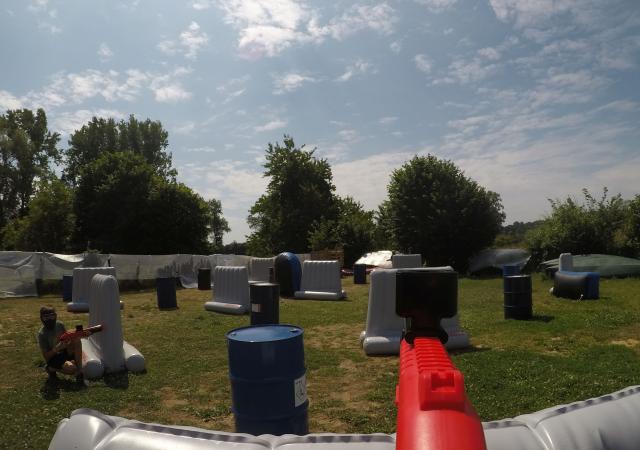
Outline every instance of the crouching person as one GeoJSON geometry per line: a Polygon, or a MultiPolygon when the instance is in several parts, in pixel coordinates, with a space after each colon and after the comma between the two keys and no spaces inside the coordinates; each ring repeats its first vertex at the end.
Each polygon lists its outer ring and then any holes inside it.
{"type": "Polygon", "coordinates": [[[68,341],[60,341],[60,337],[66,330],[64,324],[57,320],[57,314],[55,310],[52,306],[43,306],[40,310],[40,318],[43,324],[38,334],[38,342],[46,363],[46,370],[49,375],[50,379],[57,379],[57,371],[67,375],[75,375],[78,382],[83,382],[82,371],[82,351],[81,342],[79,338],[68,341]]]}

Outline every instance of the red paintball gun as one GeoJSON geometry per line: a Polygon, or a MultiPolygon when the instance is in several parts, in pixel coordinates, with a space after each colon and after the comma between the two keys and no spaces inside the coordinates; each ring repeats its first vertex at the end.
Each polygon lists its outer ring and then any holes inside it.
{"type": "Polygon", "coordinates": [[[73,340],[77,338],[87,337],[95,333],[103,331],[104,328],[103,325],[97,325],[93,326],[83,329],[83,325],[77,325],[74,331],[66,331],[60,336],[59,340],[64,342],[65,341],[69,341],[73,340]]]}
{"type": "Polygon", "coordinates": [[[406,328],[401,344],[400,355],[399,383],[396,389],[397,419],[396,450],[487,450],[482,424],[465,393],[463,374],[452,363],[443,345],[448,339],[447,332],[439,325],[442,318],[453,317],[457,312],[457,272],[450,270],[436,270],[432,271],[407,269],[397,271],[396,286],[396,311],[399,316],[406,318],[406,328]]]}

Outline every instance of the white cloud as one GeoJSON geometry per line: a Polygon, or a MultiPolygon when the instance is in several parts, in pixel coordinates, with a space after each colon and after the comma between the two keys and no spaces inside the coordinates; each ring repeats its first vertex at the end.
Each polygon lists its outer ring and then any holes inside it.
{"type": "Polygon", "coordinates": [[[113,57],[113,52],[110,48],[106,43],[101,43],[97,53],[101,62],[105,62],[109,60],[113,57]]]}
{"type": "Polygon", "coordinates": [[[319,81],[313,77],[293,72],[284,74],[276,75],[274,77],[274,89],[273,93],[277,95],[289,92],[292,92],[298,89],[305,83],[314,82],[319,81]]]}
{"type": "Polygon", "coordinates": [[[379,119],[378,123],[382,125],[388,125],[394,123],[398,120],[398,117],[394,116],[386,116],[388,117],[383,117],[379,119]]]}
{"type": "Polygon", "coordinates": [[[196,128],[196,124],[191,121],[187,121],[189,122],[186,122],[182,125],[175,127],[174,127],[172,131],[177,134],[184,135],[188,135],[192,133],[195,129],[196,128]]]}
{"type": "Polygon", "coordinates": [[[172,56],[181,53],[187,58],[192,60],[196,59],[198,53],[202,48],[208,44],[209,38],[206,32],[202,31],[198,23],[192,20],[187,29],[180,33],[177,41],[169,39],[160,41],[156,46],[159,50],[167,55],[172,56]]]}
{"type": "Polygon", "coordinates": [[[478,54],[483,57],[489,60],[494,61],[499,60],[501,56],[500,52],[494,48],[488,47],[487,47],[479,50],[478,49],[478,54]]]}
{"type": "Polygon", "coordinates": [[[54,130],[62,134],[63,136],[71,134],[89,122],[93,117],[108,118],[113,118],[117,120],[125,118],[126,114],[118,110],[106,109],[81,109],[74,111],[69,111],[58,113],[48,114],[50,122],[50,129],[54,130]]]}
{"type": "Polygon", "coordinates": [[[8,109],[18,109],[23,108],[23,101],[15,96],[9,92],[4,90],[0,90],[0,111],[4,111],[8,109]]]}
{"type": "Polygon", "coordinates": [[[212,147],[195,147],[193,148],[185,148],[184,151],[188,153],[214,153],[218,150],[212,147]]]}
{"type": "Polygon", "coordinates": [[[250,81],[251,77],[248,75],[244,75],[244,76],[236,78],[231,79],[225,83],[216,87],[216,91],[223,95],[224,97],[222,101],[223,105],[227,104],[236,98],[244,94],[247,90],[246,85],[250,81]]]}
{"type": "Polygon", "coordinates": [[[346,71],[341,75],[334,80],[340,82],[344,82],[348,81],[355,76],[359,75],[363,75],[370,72],[375,72],[372,64],[363,60],[359,59],[353,64],[347,67],[346,71]]]}
{"type": "Polygon", "coordinates": [[[393,41],[389,46],[391,50],[395,53],[399,53],[401,51],[402,47],[402,43],[399,41],[393,41]]]}
{"type": "Polygon", "coordinates": [[[338,135],[341,140],[348,142],[354,142],[358,140],[360,140],[360,136],[357,130],[351,129],[343,129],[338,132],[338,135]]]}
{"type": "Polygon", "coordinates": [[[47,11],[48,7],[49,0],[32,0],[27,8],[30,12],[34,13],[38,13],[42,12],[47,11]]]}
{"type": "Polygon", "coordinates": [[[275,120],[270,121],[263,125],[254,127],[254,130],[257,132],[272,131],[278,129],[280,129],[286,127],[287,123],[287,121],[277,119],[275,120]]]}
{"type": "Polygon", "coordinates": [[[194,1],[193,1],[191,7],[197,10],[204,10],[208,9],[213,6],[214,6],[215,2],[210,0],[196,0],[194,1]]]}
{"type": "Polygon", "coordinates": [[[427,6],[428,9],[433,12],[439,12],[451,8],[458,0],[414,0],[418,3],[427,6]]]}
{"type": "Polygon", "coordinates": [[[353,5],[339,17],[332,19],[325,25],[319,24],[319,13],[302,2],[291,0],[220,0],[219,6],[225,14],[225,21],[238,30],[238,48],[242,56],[249,58],[255,58],[264,56],[271,57],[294,45],[309,43],[321,43],[328,37],[340,40],[357,32],[368,29],[385,34],[390,33],[397,19],[394,10],[385,2],[375,5],[353,5]]]}
{"type": "Polygon", "coordinates": [[[421,71],[427,74],[431,72],[433,64],[432,62],[426,55],[422,54],[417,54],[414,58],[414,62],[417,68],[421,71]]]}

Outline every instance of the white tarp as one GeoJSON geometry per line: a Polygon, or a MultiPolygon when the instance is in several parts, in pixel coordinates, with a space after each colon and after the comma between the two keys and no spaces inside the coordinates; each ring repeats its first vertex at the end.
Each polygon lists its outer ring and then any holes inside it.
{"type": "Polygon", "coordinates": [[[39,268],[40,264],[40,259],[37,253],[29,252],[0,252],[0,297],[16,297],[37,296],[36,281],[36,272],[39,268]]]}

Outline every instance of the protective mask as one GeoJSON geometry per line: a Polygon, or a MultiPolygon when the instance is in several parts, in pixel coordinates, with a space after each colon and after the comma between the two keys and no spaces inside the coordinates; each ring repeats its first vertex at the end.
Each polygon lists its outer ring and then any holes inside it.
{"type": "Polygon", "coordinates": [[[56,322],[56,320],[54,319],[46,319],[48,320],[43,320],[44,327],[51,330],[52,329],[54,329],[56,322]]]}

